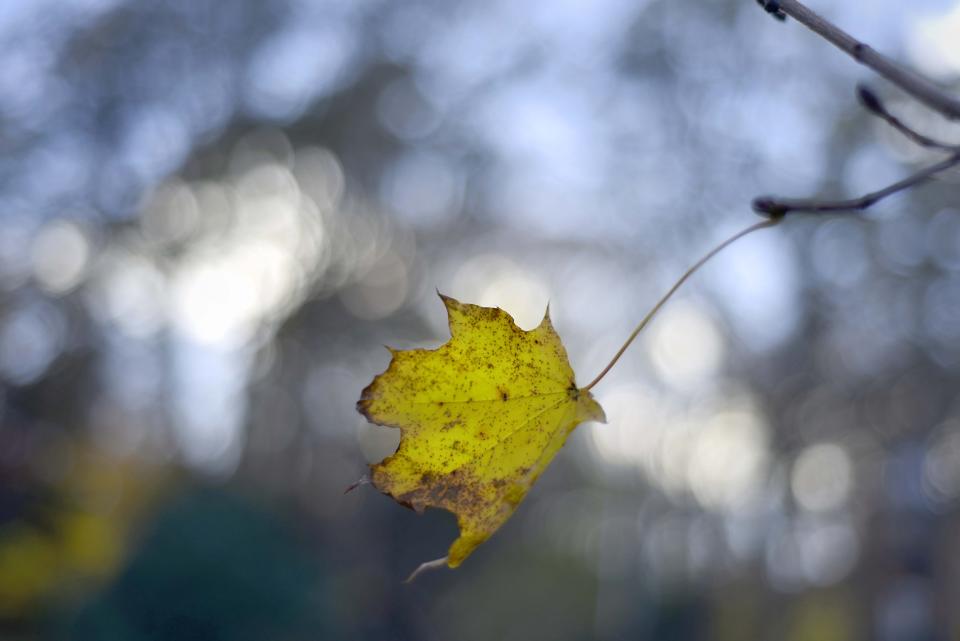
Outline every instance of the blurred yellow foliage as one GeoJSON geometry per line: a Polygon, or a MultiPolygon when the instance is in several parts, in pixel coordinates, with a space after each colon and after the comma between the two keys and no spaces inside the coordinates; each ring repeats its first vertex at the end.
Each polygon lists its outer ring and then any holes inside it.
{"type": "Polygon", "coordinates": [[[74,586],[84,586],[107,578],[119,567],[129,535],[139,513],[162,486],[163,477],[158,468],[139,460],[118,458],[87,445],[64,440],[55,446],[58,456],[52,460],[62,461],[52,479],[53,500],[43,508],[42,525],[23,518],[15,520],[0,528],[0,618],[15,618],[23,615],[74,586]]]}

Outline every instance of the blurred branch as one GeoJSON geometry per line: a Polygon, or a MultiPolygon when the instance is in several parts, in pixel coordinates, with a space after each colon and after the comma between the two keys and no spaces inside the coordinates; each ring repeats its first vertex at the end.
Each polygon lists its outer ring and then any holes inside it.
{"type": "Polygon", "coordinates": [[[860,211],[868,208],[877,202],[891,195],[929,180],[937,174],[960,164],[960,150],[944,160],[929,166],[904,179],[879,190],[853,199],[830,201],[811,199],[782,199],[771,196],[765,196],[754,199],[752,205],[754,212],[773,218],[779,218],[789,213],[825,213],[849,211],[860,211]]]}
{"type": "Polygon", "coordinates": [[[913,142],[924,147],[952,151],[960,151],[960,145],[949,144],[933,139],[914,130],[888,111],[885,106],[872,90],[863,85],[859,85],[857,89],[858,98],[862,106],[876,116],[880,118],[913,142]]]}
{"type": "MultiPolygon", "coordinates": [[[[829,213],[864,210],[886,197],[928,181],[936,175],[960,164],[960,146],[941,142],[918,132],[890,113],[876,94],[866,86],[860,85],[857,90],[858,99],[863,107],[918,145],[952,153],[948,158],[928,166],[901,180],[876,191],[851,199],[829,201],[810,198],[791,199],[766,196],[755,198],[751,206],[755,212],[776,220],[790,213],[829,213]]],[[[796,0],[757,0],[767,12],[782,20],[789,15],[851,56],[858,62],[868,67],[929,107],[952,119],[960,119],[960,100],[944,91],[926,78],[902,66],[846,33],[796,0]]]]}
{"type": "Polygon", "coordinates": [[[921,102],[950,119],[960,119],[960,99],[948,93],[928,79],[907,68],[878,52],[868,45],[854,38],[808,8],[798,0],[758,0],[766,10],[777,17],[788,16],[792,17],[851,56],[855,60],[871,69],[921,102]]]}

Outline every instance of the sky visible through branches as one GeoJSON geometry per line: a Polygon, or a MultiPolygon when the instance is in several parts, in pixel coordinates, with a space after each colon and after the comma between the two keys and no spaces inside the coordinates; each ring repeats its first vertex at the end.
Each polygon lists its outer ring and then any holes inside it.
{"type": "MultiPolygon", "coordinates": [[[[651,305],[709,247],[755,219],[749,205],[755,196],[850,198],[879,188],[943,157],[918,147],[858,106],[854,86],[866,81],[895,115],[925,134],[960,144],[960,128],[904,96],[794,22],[774,22],[751,0],[494,2],[4,0],[0,15],[0,628],[34,639],[45,626],[91,631],[129,585],[140,586],[155,543],[185,531],[219,533],[217,522],[287,543],[262,557],[304,568],[304,603],[289,598],[287,638],[307,638],[321,611],[332,638],[650,638],[944,639],[960,628],[956,612],[960,474],[960,227],[956,171],[853,216],[790,219],[727,250],[690,281],[595,391],[610,424],[581,428],[511,522],[461,570],[398,595],[381,587],[395,584],[454,531],[445,513],[414,519],[360,491],[342,498],[343,488],[396,445],[396,434],[366,423],[352,408],[359,391],[389,360],[382,344],[403,348],[439,345],[447,336],[435,289],[472,303],[505,308],[527,329],[538,324],[546,304],[582,380],[600,369],[651,305]],[[552,597],[548,611],[517,611],[502,586],[552,597]],[[34,521],[34,511],[63,512],[72,506],[52,536],[34,521]],[[164,523],[201,513],[224,514],[194,530],[164,523]],[[265,534],[278,522],[293,523],[291,539],[265,534]],[[215,495],[163,507],[200,487],[215,495]],[[221,492],[248,507],[212,509],[221,492]],[[253,512],[264,529],[235,526],[253,512]]],[[[947,0],[808,3],[852,34],[949,88],[960,88],[960,4],[947,0]]],[[[278,578],[267,572],[249,583],[269,591],[278,578]]],[[[123,611],[130,630],[150,616],[123,611]]],[[[227,630],[205,609],[209,630],[227,630]]],[[[237,540],[238,560],[256,545],[237,540]]],[[[279,637],[266,615],[262,637],[279,637]]]]}

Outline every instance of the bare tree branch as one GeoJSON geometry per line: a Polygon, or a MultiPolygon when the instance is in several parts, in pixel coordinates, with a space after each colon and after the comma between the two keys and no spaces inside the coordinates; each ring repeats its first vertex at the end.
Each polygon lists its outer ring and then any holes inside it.
{"type": "Polygon", "coordinates": [[[897,117],[890,113],[880,99],[867,86],[859,85],[857,89],[858,98],[862,106],[873,114],[886,122],[913,142],[924,147],[952,151],[960,151],[960,145],[944,143],[921,134],[904,123],[897,117]]]}
{"type": "MultiPolygon", "coordinates": [[[[752,205],[754,212],[777,220],[790,213],[829,213],[862,211],[888,196],[924,183],[940,173],[960,164],[960,145],[947,144],[919,133],[888,111],[882,102],[869,88],[860,85],[857,92],[861,105],[919,146],[951,152],[950,156],[882,189],[851,199],[829,201],[811,198],[779,198],[772,195],[755,198],[752,205]]],[[[960,119],[960,101],[922,76],[902,66],[854,38],[808,8],[798,0],[756,0],[768,12],[782,20],[789,16],[794,18],[848,54],[856,60],[890,81],[924,104],[951,119],[960,119]]]]}
{"type": "Polygon", "coordinates": [[[821,16],[811,10],[798,0],[758,0],[767,11],[778,17],[787,16],[792,17],[848,54],[858,62],[868,67],[924,104],[950,119],[960,119],[960,99],[948,93],[926,78],[903,66],[849,35],[821,16]]]}
{"type": "Polygon", "coordinates": [[[779,218],[789,213],[832,213],[850,211],[861,211],[868,208],[877,202],[891,195],[927,181],[937,174],[960,164],[960,152],[956,152],[945,160],[929,166],[904,179],[879,190],[853,199],[830,201],[806,198],[802,199],[782,199],[771,196],[757,197],[752,204],[753,210],[759,214],[772,218],[779,218]]]}

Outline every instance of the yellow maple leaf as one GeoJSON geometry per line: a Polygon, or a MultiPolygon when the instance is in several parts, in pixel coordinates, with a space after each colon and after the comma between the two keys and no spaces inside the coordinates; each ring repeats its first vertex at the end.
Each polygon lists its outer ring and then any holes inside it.
{"type": "Polygon", "coordinates": [[[451,340],[435,350],[390,350],[393,357],[388,369],[363,390],[357,409],[374,423],[402,429],[397,452],[371,468],[370,483],[399,502],[420,512],[427,507],[440,507],[456,514],[460,533],[444,558],[422,564],[409,579],[424,569],[444,565],[456,567],[507,520],[578,424],[590,420],[605,422],[604,412],[589,391],[606,376],[649,322],[683,284],[716,254],[745,236],[778,224],[784,217],[781,213],[741,230],[717,245],[686,271],[641,320],[609,362],[592,381],[582,388],[577,386],[565,350],[549,319],[549,308],[538,328],[524,332],[503,309],[464,304],[440,294],[448,312],[451,340]]]}
{"type": "Polygon", "coordinates": [[[403,433],[396,453],[371,468],[370,480],[377,489],[420,512],[427,507],[440,507],[456,514],[460,534],[444,558],[426,565],[457,566],[507,520],[578,424],[590,420],[605,422],[603,410],[588,391],[578,388],[564,348],[546,313],[540,325],[531,331],[522,331],[502,309],[465,304],[441,295],[448,312],[451,340],[434,350],[392,350],[391,364],[362,393],[357,409],[375,424],[400,428],[403,433]]]}

